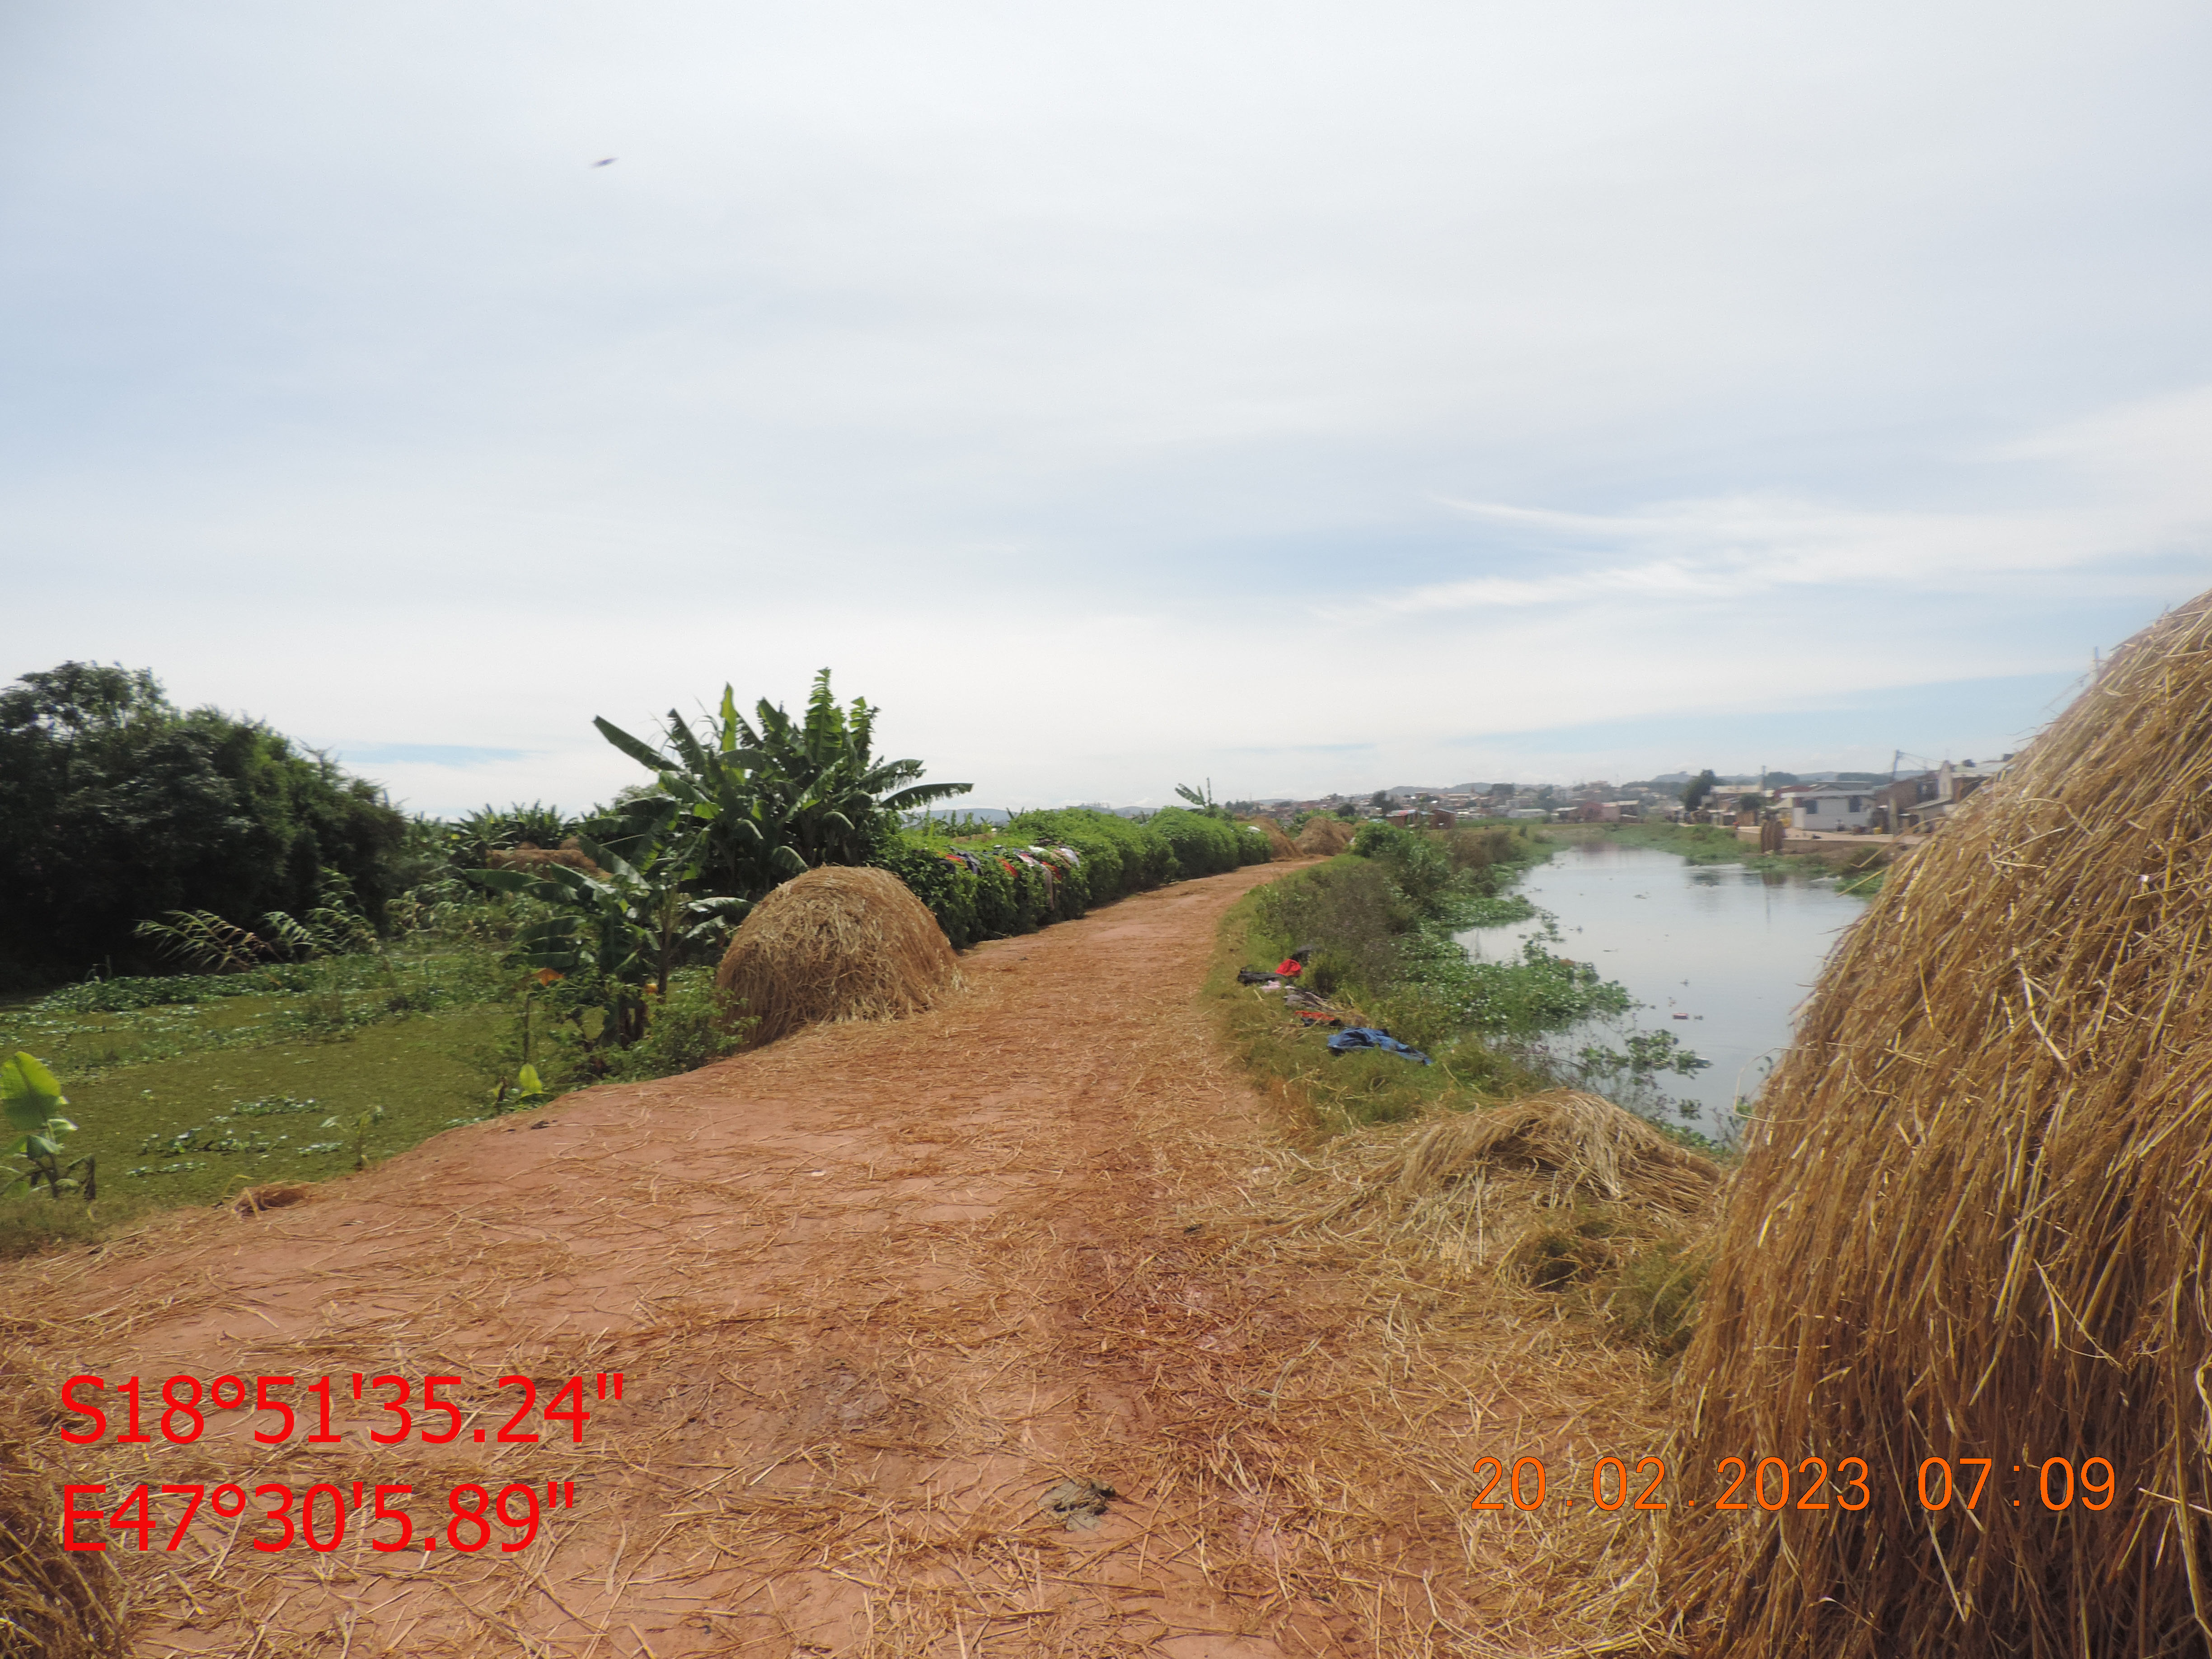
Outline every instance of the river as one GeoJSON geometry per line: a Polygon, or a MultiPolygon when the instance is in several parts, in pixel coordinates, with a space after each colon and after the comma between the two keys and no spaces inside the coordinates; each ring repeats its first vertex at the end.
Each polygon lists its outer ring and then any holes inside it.
{"type": "MultiPolygon", "coordinates": [[[[1471,956],[1493,961],[1517,957],[1525,941],[1555,927],[1554,953],[1594,964],[1605,979],[1619,981],[1640,1005],[1624,1018],[1595,1020],[1546,1038],[1542,1047],[1564,1062],[1591,1043],[1621,1049],[1629,1035],[1666,1031],[1711,1065],[1686,1076],[1668,1071],[1652,1079],[1676,1120],[1717,1140],[1732,1141],[1740,1129],[1735,1103],[1753,1097],[1790,1040],[1792,1019],[1841,930],[1863,911],[1863,902],[1838,891],[1834,878],[1764,874],[1736,866],[1694,866],[1668,852],[1599,842],[1571,845],[1530,872],[1517,890],[1546,913],[1535,921],[1465,931],[1455,937],[1471,956]]],[[[1619,1097],[1620,1090],[1595,1079],[1590,1086],[1619,1097]]]]}

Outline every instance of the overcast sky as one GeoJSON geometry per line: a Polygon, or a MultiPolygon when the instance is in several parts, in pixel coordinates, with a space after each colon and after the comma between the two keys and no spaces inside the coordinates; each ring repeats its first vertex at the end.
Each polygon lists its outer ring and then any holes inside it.
{"type": "Polygon", "coordinates": [[[0,3],[0,533],[8,619],[0,678],[76,657],[153,667],[180,703],[218,702],[335,750],[420,811],[538,798],[579,809],[640,775],[592,732],[738,693],[797,703],[817,667],[882,706],[887,747],[978,787],[975,805],[1156,800],[1205,775],[1228,795],[1779,767],[1888,767],[1893,750],[1955,759],[2016,747],[2111,645],[2212,580],[2212,15],[2198,3],[1204,4],[223,4],[0,3]]]}

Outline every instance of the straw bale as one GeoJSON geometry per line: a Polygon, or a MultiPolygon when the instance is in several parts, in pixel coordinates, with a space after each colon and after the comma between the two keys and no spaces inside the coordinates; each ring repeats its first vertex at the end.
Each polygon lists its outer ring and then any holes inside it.
{"type": "MultiPolygon", "coordinates": [[[[33,1396],[52,1397],[45,1387],[35,1387],[14,1359],[0,1363],[0,1659],[114,1659],[126,1653],[123,1586],[107,1553],[70,1552],[62,1548],[62,1498],[57,1482],[35,1458],[32,1449],[43,1437],[28,1413],[33,1396]]],[[[100,1536],[98,1528],[87,1528],[85,1536],[100,1536]]]]}
{"type": "Polygon", "coordinates": [[[1271,861],[1292,859],[1297,856],[1297,848],[1279,821],[1272,817],[1260,816],[1241,819],[1240,823],[1261,829],[1269,843],[1271,861]]]}
{"type": "Polygon", "coordinates": [[[1896,872],[1834,954],[1764,1096],[1720,1233],[1699,1328],[1680,1371],[1675,1468],[1686,1498],[1711,1498],[1719,1459],[1864,1460],[1872,1500],[1862,1512],[1673,1508],[1662,1571],[1676,1635],[1693,1655],[1766,1656],[2201,1656],[2212,1642],[2212,1305],[2205,1273],[2212,1211],[2212,596],[2203,597],[2136,636],[2002,779],[1983,788],[1896,872]],[[2051,1457],[2109,1460],[2118,1489],[2107,1509],[2047,1511],[2038,1477],[2051,1457]],[[1917,1477],[1927,1458],[1946,1460],[1960,1489],[1945,1509],[1923,1510],[1917,1477]],[[1988,1488],[1969,1514],[1963,1489],[1981,1472],[1964,1458],[1992,1459],[1988,1488]]]}
{"type": "Polygon", "coordinates": [[[808,872],[775,889],[755,907],[736,933],[718,970],[717,987],[741,1000],[745,1012],[758,1020],[748,1040],[757,1047],[806,1025],[830,1021],[895,1018],[925,1010],[959,981],[954,954],[937,920],[896,876],[881,869],[829,866],[808,872]]]}
{"type": "Polygon", "coordinates": [[[1310,819],[1301,831],[1295,843],[1297,852],[1310,856],[1333,856],[1348,849],[1354,834],[1352,826],[1341,819],[1328,815],[1310,819]]]}

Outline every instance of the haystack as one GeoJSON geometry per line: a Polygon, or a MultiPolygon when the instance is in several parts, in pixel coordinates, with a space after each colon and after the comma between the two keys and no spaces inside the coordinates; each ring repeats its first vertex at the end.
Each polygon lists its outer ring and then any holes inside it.
{"type": "Polygon", "coordinates": [[[1294,844],[1297,853],[1310,856],[1332,856],[1347,850],[1354,836],[1353,827],[1342,819],[1324,816],[1313,818],[1302,830],[1294,844]]]}
{"type": "Polygon", "coordinates": [[[773,1041],[807,1024],[838,1020],[894,1018],[921,1011],[959,981],[953,951],[933,915],[895,875],[881,869],[833,867],[809,871],[774,890],[757,905],[738,928],[717,972],[717,987],[741,1000],[744,1012],[758,1020],[748,1038],[755,1046],[773,1041]]]}
{"type": "Polygon", "coordinates": [[[2202,1656],[2212,1637],[2212,595],[2132,639],[2046,733],[1903,864],[1834,955],[1762,1100],[1679,1384],[1678,1502],[1662,1563],[1662,1584],[1686,1650],[1703,1656],[2202,1656]],[[1840,1473],[1812,1500],[1832,1508],[1715,1512],[1721,1459],[1782,1459],[1802,1496],[1815,1457],[1840,1473]],[[1870,1501],[1856,1514],[1835,1509],[1851,1457],[1865,1460],[1870,1501]]]}
{"type": "Polygon", "coordinates": [[[1271,860],[1293,859],[1298,854],[1297,847],[1278,820],[1266,817],[1255,817],[1239,820],[1243,823],[1261,830],[1269,844],[1271,860]]]}

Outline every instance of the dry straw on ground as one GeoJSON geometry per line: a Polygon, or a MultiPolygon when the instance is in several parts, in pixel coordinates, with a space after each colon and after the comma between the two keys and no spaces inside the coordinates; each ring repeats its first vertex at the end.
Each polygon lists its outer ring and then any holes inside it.
{"type": "Polygon", "coordinates": [[[1376,1145],[1388,1147],[1304,1222],[1342,1227],[1357,1217],[1370,1225],[1395,1226],[1410,1214],[1463,1234],[1469,1215],[1502,1249],[1480,1253],[1512,1257],[1529,1230],[1550,1224],[1557,1211],[1594,1202],[1662,1216],[1668,1223],[1706,1209],[1719,1187],[1720,1172],[1711,1161],[1670,1141],[1649,1123],[1600,1096],[1560,1088],[1476,1111],[1445,1113],[1414,1132],[1376,1145]]]}
{"type": "Polygon", "coordinates": [[[1681,1641],[1698,1656],[2046,1656],[2202,1655],[2212,1639],[2212,1327],[2204,1261],[2212,1221],[2212,600],[2200,599],[2133,640],[2020,762],[1902,866],[1835,957],[1801,1020],[1796,1045],[1771,1081],[1721,1236],[1699,1332],[1683,1364],[1678,1474],[1701,1506],[1673,1511],[1666,1580],[1681,1641]],[[1829,1509],[1716,1513],[1710,1476],[1726,1457],[1783,1459],[1802,1487],[1812,1460],[1864,1459],[1872,1499],[1863,1511],[1829,1509]],[[2039,1465],[2063,1456],[2076,1471],[2071,1506],[2054,1514],[2039,1492],[2039,1465]],[[1945,1460],[1960,1488],[1942,1510],[1923,1509],[1917,1477],[1928,1458],[1945,1460]],[[2109,1460],[2118,1493],[2102,1513],[2089,1510],[2079,1475],[2090,1458],[2109,1460]],[[1966,1510],[1967,1458],[1992,1459],[1989,1489],[1966,1510]]]}
{"type": "Polygon", "coordinates": [[[1312,818],[1302,830],[1295,842],[1296,851],[1311,856],[1331,856],[1343,852],[1350,846],[1353,835],[1353,827],[1341,819],[1326,816],[1312,818]]]}
{"type": "Polygon", "coordinates": [[[1297,848],[1278,820],[1267,817],[1255,817],[1243,819],[1239,822],[1261,830],[1269,844],[1272,860],[1291,860],[1297,856],[1297,848]]]}
{"type": "Polygon", "coordinates": [[[734,937],[717,974],[717,986],[741,1000],[744,1012],[757,1020],[750,1039],[756,1045],[771,1042],[805,1025],[836,1020],[895,1018],[926,1009],[958,981],[954,953],[932,914],[895,875],[872,868],[823,867],[800,875],[774,890],[751,911],[734,937]]]}
{"type": "Polygon", "coordinates": [[[0,1363],[0,1659],[107,1659],[125,1653],[121,1583],[105,1553],[64,1551],[61,1533],[63,1504],[58,1484],[38,1463],[29,1449],[44,1440],[43,1431],[24,1414],[36,1389],[16,1361],[0,1363]]]}

